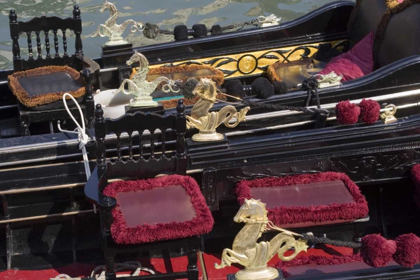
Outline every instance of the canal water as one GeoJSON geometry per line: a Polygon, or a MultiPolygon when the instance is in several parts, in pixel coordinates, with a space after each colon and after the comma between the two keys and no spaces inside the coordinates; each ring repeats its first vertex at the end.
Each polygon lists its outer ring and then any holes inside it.
{"type": "MultiPolygon", "coordinates": [[[[273,14],[282,18],[282,22],[292,20],[334,0],[153,0],[111,0],[120,12],[120,18],[116,23],[120,23],[127,19],[133,19],[137,21],[155,23],[162,29],[172,30],[177,25],[184,24],[190,27],[196,23],[203,23],[209,28],[214,24],[227,25],[251,20],[261,15],[268,15],[273,14]]],[[[77,4],[81,9],[83,25],[83,48],[85,55],[91,58],[99,57],[101,51],[100,46],[105,43],[108,39],[98,37],[92,38],[91,36],[96,30],[99,24],[103,23],[109,18],[109,12],[99,13],[105,0],[0,0],[0,9],[2,14],[0,18],[0,69],[12,69],[11,41],[8,21],[9,10],[13,8],[17,12],[18,20],[27,21],[34,17],[45,15],[55,15],[59,17],[68,17],[72,15],[73,6],[77,4]]],[[[130,33],[127,27],[124,37],[135,46],[156,44],[173,40],[173,36],[165,35],[160,35],[154,40],[148,39],[138,32],[130,33]]],[[[23,54],[25,54],[26,40],[26,34],[19,40],[23,54]]],[[[69,40],[69,51],[71,51],[71,45],[75,42],[69,40]]]]}

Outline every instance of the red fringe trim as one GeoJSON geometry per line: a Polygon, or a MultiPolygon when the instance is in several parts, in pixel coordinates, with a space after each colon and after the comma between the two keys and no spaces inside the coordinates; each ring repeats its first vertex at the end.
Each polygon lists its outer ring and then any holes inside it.
{"type": "Polygon", "coordinates": [[[171,175],[152,179],[131,181],[117,181],[110,184],[106,187],[103,193],[107,196],[115,197],[119,192],[127,192],[139,190],[149,190],[160,187],[169,187],[175,185],[181,185],[186,191],[191,198],[191,202],[196,213],[195,218],[189,221],[183,222],[176,222],[147,225],[138,226],[134,228],[128,228],[119,205],[112,211],[113,221],[111,228],[111,233],[115,242],[119,244],[131,244],[148,243],[152,242],[197,236],[210,232],[213,227],[214,221],[211,213],[196,181],[192,178],[188,176],[171,175]]]}
{"type": "Polygon", "coordinates": [[[330,257],[313,255],[307,256],[300,256],[295,258],[290,261],[280,261],[274,266],[277,268],[284,269],[282,268],[297,266],[313,264],[318,265],[337,265],[349,263],[354,262],[364,262],[360,255],[338,256],[334,256],[330,257]]]}
{"type": "Polygon", "coordinates": [[[306,184],[315,182],[341,180],[348,188],[355,201],[354,203],[335,203],[327,205],[300,207],[276,207],[272,209],[268,209],[268,217],[276,226],[306,222],[317,222],[338,221],[342,220],[347,221],[362,218],[368,215],[368,207],[367,202],[357,186],[349,177],[342,173],[328,172],[323,173],[296,175],[297,176],[274,177],[246,181],[242,181],[237,185],[236,192],[238,201],[242,205],[245,199],[251,199],[251,188],[266,187],[278,187],[299,184],[306,184]]]}

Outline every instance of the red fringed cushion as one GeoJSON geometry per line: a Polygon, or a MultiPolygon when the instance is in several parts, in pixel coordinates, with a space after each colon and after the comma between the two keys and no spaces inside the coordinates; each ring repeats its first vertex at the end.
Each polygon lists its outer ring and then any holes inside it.
{"type": "Polygon", "coordinates": [[[342,173],[328,172],[324,173],[297,175],[296,176],[274,177],[245,181],[241,181],[237,186],[236,191],[239,203],[242,205],[245,199],[259,199],[266,204],[268,212],[268,217],[276,226],[291,227],[303,227],[315,224],[326,224],[351,221],[368,216],[368,207],[367,202],[357,186],[349,177],[342,173]]]}
{"type": "Polygon", "coordinates": [[[211,231],[214,223],[211,213],[197,183],[193,178],[187,176],[173,175],[151,179],[131,181],[117,181],[110,184],[106,187],[103,193],[107,196],[113,197],[117,199],[117,207],[112,211],[113,221],[111,228],[111,233],[115,242],[121,244],[135,244],[152,242],[197,236],[207,233],[211,231]]]}
{"type": "Polygon", "coordinates": [[[371,32],[351,49],[351,50],[332,59],[327,65],[319,74],[328,74],[334,71],[338,75],[343,75],[343,82],[352,80],[361,77],[370,73],[373,71],[374,62],[373,59],[373,41],[374,37],[373,32],[371,32]]]}

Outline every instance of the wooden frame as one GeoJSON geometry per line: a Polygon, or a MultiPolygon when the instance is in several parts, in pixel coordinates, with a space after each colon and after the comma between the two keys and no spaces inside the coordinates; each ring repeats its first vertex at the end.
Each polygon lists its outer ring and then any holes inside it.
{"type": "MultiPolygon", "coordinates": [[[[96,105],[95,116],[95,133],[97,153],[97,165],[85,187],[86,198],[98,207],[101,221],[102,248],[106,259],[106,280],[116,280],[114,257],[118,251],[159,249],[178,248],[183,247],[187,249],[188,262],[187,271],[162,275],[160,279],[173,279],[188,278],[189,280],[198,279],[197,256],[197,250],[200,246],[199,238],[195,237],[140,245],[119,245],[114,242],[111,236],[110,229],[112,222],[112,209],[116,207],[116,199],[103,195],[103,190],[108,184],[108,179],[115,177],[141,178],[152,177],[165,172],[175,173],[182,175],[186,174],[187,163],[186,158],[186,148],[185,139],[186,121],[183,102],[179,100],[177,108],[177,114],[164,116],[148,113],[137,112],[133,114],[127,114],[116,120],[104,119],[101,105],[96,105]],[[175,130],[176,136],[176,152],[168,154],[165,148],[165,137],[162,138],[162,149],[159,157],[155,152],[154,133],[156,129],[161,130],[164,136],[166,130],[175,130]],[[108,133],[115,133],[117,137],[117,156],[115,160],[107,160],[105,144],[105,138],[108,133]],[[147,160],[144,155],[144,148],[141,136],[144,130],[149,130],[151,134],[150,139],[150,156],[147,160]],[[125,132],[129,134],[128,157],[122,155],[120,135],[125,132]],[[140,137],[139,158],[135,158],[133,150],[133,132],[138,130],[140,137]]],[[[142,276],[141,279],[149,279],[149,277],[142,276]]],[[[152,275],[150,279],[155,279],[152,275]]],[[[138,279],[134,277],[128,279],[138,279]]]]}

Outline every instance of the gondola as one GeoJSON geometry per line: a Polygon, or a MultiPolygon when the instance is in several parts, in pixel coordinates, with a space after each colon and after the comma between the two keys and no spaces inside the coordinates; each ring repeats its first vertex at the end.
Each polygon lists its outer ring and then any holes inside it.
{"type": "MultiPolygon", "coordinates": [[[[0,141],[0,191],[3,209],[1,224],[3,273],[10,273],[10,269],[44,269],[76,263],[103,263],[100,227],[107,223],[104,201],[89,191],[102,184],[104,161],[115,161],[115,171],[124,178],[129,172],[136,173],[136,163],[143,164],[141,176],[153,177],[169,166],[176,174],[186,173],[198,183],[203,197],[215,220],[214,228],[201,239],[205,250],[199,254],[201,277],[219,273],[225,277],[236,270],[214,272],[209,263],[215,259],[220,263],[220,252],[231,245],[234,235],[242,228],[231,221],[239,207],[235,190],[239,182],[258,180],[273,177],[313,175],[328,172],[345,174],[360,187],[369,204],[369,216],[343,223],[290,229],[301,233],[310,231],[319,236],[325,234],[332,239],[352,240],[354,234],[359,236],[381,232],[386,238],[393,239],[404,233],[418,233],[418,210],[412,195],[417,184],[416,176],[411,177],[412,168],[418,163],[418,85],[417,76],[419,64],[418,52],[409,54],[416,42],[394,45],[394,36],[407,36],[414,29],[394,30],[406,22],[397,14],[405,9],[409,14],[418,11],[420,5],[415,1],[407,1],[399,6],[391,1],[375,1],[375,16],[362,17],[373,7],[365,1],[342,1],[331,3],[300,18],[277,26],[258,28],[132,49],[103,50],[102,58],[91,60],[76,54],[74,64],[81,71],[87,85],[86,96],[82,105],[89,128],[86,133],[93,138],[85,145],[92,174],[88,183],[77,134],[60,131],[50,120],[67,119],[64,129],[74,129],[64,110],[53,118],[55,108],[49,110],[49,120],[44,111],[29,111],[33,122],[22,137],[22,111],[8,87],[8,77],[13,71],[2,71],[1,97],[2,127],[0,141]],[[180,125],[192,111],[192,107],[180,104],[172,109],[165,109],[161,115],[140,113],[124,116],[115,121],[104,118],[102,107],[94,106],[92,89],[116,89],[127,76],[125,62],[137,51],[145,55],[153,69],[186,65],[209,65],[223,72],[226,82],[235,78],[249,86],[257,77],[264,76],[269,65],[279,60],[285,63],[311,57],[325,42],[344,50],[348,47],[348,38],[362,39],[383,20],[393,32],[381,39],[389,55],[376,70],[365,76],[340,85],[317,90],[321,106],[333,111],[338,102],[349,99],[358,104],[363,98],[375,99],[383,105],[394,104],[398,107],[397,122],[383,123],[339,125],[336,121],[325,119],[320,127],[316,115],[270,110],[265,106],[250,109],[245,123],[240,123],[235,129],[219,128],[225,138],[214,142],[194,142],[191,138],[195,132],[187,131],[180,125]],[[151,133],[106,135],[109,131],[129,130],[135,119],[143,116],[153,118],[159,131],[151,133]],[[254,71],[243,71],[239,62],[249,55],[257,60],[254,71]],[[349,37],[348,22],[354,22],[352,33],[362,32],[349,37]],[[166,152],[174,161],[164,161],[166,152]]],[[[393,262],[382,268],[370,268],[357,259],[352,262],[323,266],[316,262],[293,266],[288,269],[289,277],[300,279],[380,279],[416,279],[419,268],[406,269],[393,262]]],[[[297,88],[265,99],[250,96],[246,99],[254,103],[278,106],[304,106],[310,91],[297,88]]],[[[190,274],[183,274],[184,278],[199,276],[193,257],[188,256],[190,274]]],[[[144,255],[119,255],[118,261],[131,260],[144,255]]],[[[220,102],[211,108],[215,113],[227,104],[220,102]]],[[[238,111],[247,105],[241,102],[232,102],[238,111]]],[[[323,246],[313,244],[309,256],[323,246]]],[[[177,257],[184,255],[181,250],[170,253],[177,257]]],[[[76,7],[73,20],[81,20],[76,7]]],[[[316,101],[312,100],[308,105],[316,108],[316,101]]],[[[273,266],[284,269],[284,264],[279,263],[273,266]]],[[[417,26],[413,19],[409,26],[417,26]]],[[[148,129],[141,124],[140,131],[148,129]]],[[[168,245],[162,242],[159,249],[168,245]]],[[[268,233],[263,240],[270,240],[268,233]]]]}

